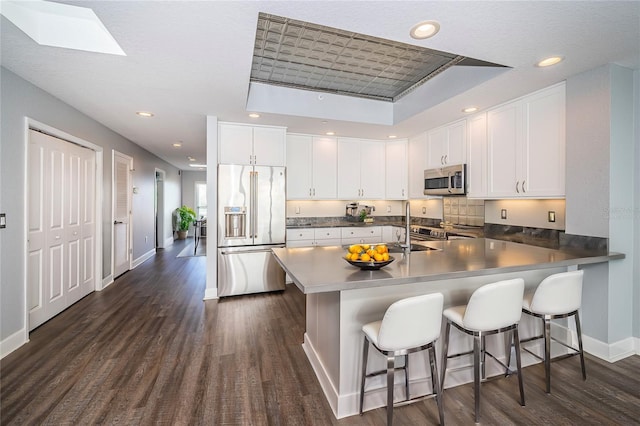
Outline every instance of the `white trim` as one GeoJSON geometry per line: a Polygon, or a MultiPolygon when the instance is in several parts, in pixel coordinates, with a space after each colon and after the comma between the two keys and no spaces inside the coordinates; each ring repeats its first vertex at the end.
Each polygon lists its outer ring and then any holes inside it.
{"type": "MultiPolygon", "coordinates": [[[[164,236],[166,230],[165,223],[165,213],[166,209],[165,202],[165,190],[166,172],[162,169],[156,167],[154,174],[155,206],[155,232],[160,235],[155,235],[154,246],[156,242],[160,245],[156,248],[167,248],[167,240],[164,236]],[[161,176],[162,198],[162,205],[158,201],[158,180],[156,176],[159,172],[161,176]],[[157,223],[160,222],[161,226],[157,223]]],[[[171,244],[173,243],[173,239],[171,239],[171,244]]]]}
{"type": "Polygon", "coordinates": [[[640,355],[640,339],[638,338],[631,337],[609,344],[590,337],[583,334],[583,344],[585,352],[586,352],[601,359],[612,363],[633,355],[640,355]]]}
{"type": "Polygon", "coordinates": [[[206,288],[203,300],[209,300],[218,299],[217,290],[217,288],[206,288]]]}
{"type": "Polygon", "coordinates": [[[134,269],[138,266],[143,263],[147,260],[153,257],[156,253],[156,249],[155,248],[150,250],[141,256],[134,260],[133,259],[132,265],[132,269],[134,269]]]}
{"type": "Polygon", "coordinates": [[[28,238],[28,179],[29,165],[28,161],[29,129],[41,131],[55,137],[81,146],[93,150],[95,157],[95,195],[94,199],[95,225],[95,244],[94,251],[95,255],[94,266],[95,270],[94,291],[98,291],[105,287],[99,278],[103,272],[102,262],[103,254],[102,246],[103,240],[102,226],[103,162],[103,147],[28,117],[24,119],[24,162],[23,166],[25,186],[23,200],[23,215],[25,240],[23,262],[23,274],[24,278],[23,289],[24,313],[24,341],[29,342],[29,319],[27,270],[28,246],[26,242],[28,238]]]}
{"type": "Polygon", "coordinates": [[[167,237],[164,241],[164,248],[166,248],[170,246],[174,243],[174,239],[172,235],[171,237],[167,237]]]}
{"type": "Polygon", "coordinates": [[[8,355],[23,345],[29,342],[28,333],[28,328],[26,327],[9,336],[5,339],[0,342],[0,359],[8,355]]]}
{"type": "Polygon", "coordinates": [[[113,283],[114,283],[114,279],[112,274],[109,274],[108,276],[102,279],[102,286],[100,290],[103,290],[108,286],[113,283]]]}
{"type": "Polygon", "coordinates": [[[339,420],[338,412],[339,398],[339,394],[332,382],[322,362],[317,355],[317,353],[307,334],[305,332],[302,347],[313,369],[335,417],[339,420]]]}

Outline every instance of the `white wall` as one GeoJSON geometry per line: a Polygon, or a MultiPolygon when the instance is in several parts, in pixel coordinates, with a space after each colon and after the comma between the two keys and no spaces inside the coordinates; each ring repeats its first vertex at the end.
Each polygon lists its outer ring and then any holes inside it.
{"type": "Polygon", "coordinates": [[[26,252],[26,218],[24,210],[24,201],[26,189],[26,161],[25,116],[103,148],[103,236],[103,263],[99,278],[108,279],[111,273],[111,185],[112,173],[111,150],[115,149],[134,158],[133,185],[139,188],[139,193],[133,196],[133,260],[153,249],[154,221],[153,192],[156,166],[167,172],[169,198],[179,197],[179,190],[177,169],[97,122],[4,68],[0,68],[1,140],[0,176],[2,184],[0,191],[1,211],[7,213],[7,228],[0,231],[0,342],[4,342],[1,353],[5,354],[5,344],[7,339],[21,333],[26,336],[24,288],[25,284],[26,252]],[[146,235],[147,243],[143,242],[146,235]]]}

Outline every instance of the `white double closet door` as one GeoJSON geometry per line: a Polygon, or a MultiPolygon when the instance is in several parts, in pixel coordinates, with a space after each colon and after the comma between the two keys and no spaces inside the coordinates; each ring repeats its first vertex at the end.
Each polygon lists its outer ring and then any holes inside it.
{"type": "Polygon", "coordinates": [[[33,329],[59,313],[94,290],[96,283],[95,258],[96,220],[95,204],[96,174],[95,152],[91,150],[33,130],[29,130],[28,215],[28,237],[27,296],[29,312],[29,330],[33,329]]]}

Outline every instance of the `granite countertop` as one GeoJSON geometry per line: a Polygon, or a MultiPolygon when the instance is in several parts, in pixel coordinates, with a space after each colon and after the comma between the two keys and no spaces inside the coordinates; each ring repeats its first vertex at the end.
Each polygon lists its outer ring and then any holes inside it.
{"type": "Polygon", "coordinates": [[[303,219],[287,219],[286,229],[316,228],[347,227],[360,227],[383,226],[404,226],[404,220],[393,217],[385,217],[375,218],[373,223],[368,223],[348,219],[341,217],[334,218],[308,218],[308,220],[303,219]]]}
{"type": "Polygon", "coordinates": [[[430,242],[425,244],[437,250],[413,252],[407,255],[393,252],[394,262],[377,271],[363,271],[347,263],[343,258],[346,252],[342,247],[290,248],[277,248],[273,250],[277,260],[300,290],[306,294],[328,292],[450,279],[577,265],[605,262],[624,258],[624,254],[608,252],[600,250],[558,250],[499,240],[483,238],[430,242]]]}

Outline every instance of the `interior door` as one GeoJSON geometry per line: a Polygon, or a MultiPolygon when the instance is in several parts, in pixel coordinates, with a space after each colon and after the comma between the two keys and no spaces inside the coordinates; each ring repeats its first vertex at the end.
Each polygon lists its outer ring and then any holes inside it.
{"type": "Polygon", "coordinates": [[[131,269],[131,246],[130,235],[131,195],[130,190],[131,186],[131,182],[130,172],[133,167],[133,159],[123,154],[114,151],[113,186],[113,212],[114,216],[113,227],[113,248],[114,278],[131,269]]]}
{"type": "Polygon", "coordinates": [[[95,152],[30,129],[28,156],[28,240],[27,273],[27,300],[29,311],[29,331],[40,325],[95,289],[95,253],[95,210],[94,206],[95,180],[95,152]],[[91,269],[89,275],[82,269],[87,266],[91,269]],[[86,238],[92,240],[87,250],[86,238]],[[81,208],[84,204],[89,204],[89,210],[81,208]]]}

